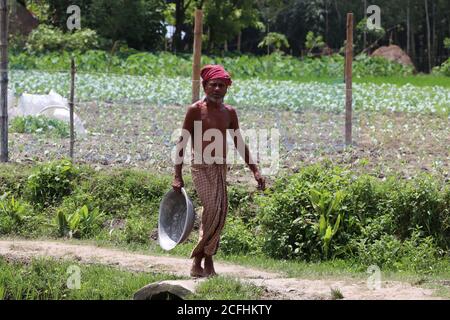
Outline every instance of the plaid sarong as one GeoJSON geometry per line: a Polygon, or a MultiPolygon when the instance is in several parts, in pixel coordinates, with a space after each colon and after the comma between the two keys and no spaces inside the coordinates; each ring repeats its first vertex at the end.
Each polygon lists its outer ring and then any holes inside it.
{"type": "Polygon", "coordinates": [[[203,210],[202,219],[199,232],[199,240],[197,246],[192,250],[191,258],[200,255],[206,255],[211,256],[216,254],[219,244],[220,238],[220,234],[224,226],[228,208],[226,182],[227,168],[227,164],[192,164],[191,169],[194,186],[203,206],[203,210]]]}

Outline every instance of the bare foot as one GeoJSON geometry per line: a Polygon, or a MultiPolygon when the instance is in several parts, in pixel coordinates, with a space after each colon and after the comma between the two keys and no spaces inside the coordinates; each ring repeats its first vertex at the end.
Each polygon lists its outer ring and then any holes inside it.
{"type": "Polygon", "coordinates": [[[190,274],[191,277],[204,277],[205,272],[203,268],[197,266],[193,266],[191,269],[190,274]]]}
{"type": "Polygon", "coordinates": [[[217,273],[215,272],[214,265],[213,261],[212,256],[205,256],[205,261],[204,276],[207,277],[212,277],[217,276],[217,273]]]}
{"type": "Polygon", "coordinates": [[[193,263],[190,273],[191,276],[194,277],[204,277],[204,270],[201,266],[202,257],[195,257],[193,263]]]}

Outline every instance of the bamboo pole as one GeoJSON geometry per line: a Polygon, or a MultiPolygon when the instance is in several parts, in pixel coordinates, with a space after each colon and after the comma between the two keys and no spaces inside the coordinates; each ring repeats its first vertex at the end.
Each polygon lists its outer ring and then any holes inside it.
{"type": "Polygon", "coordinates": [[[195,16],[194,39],[193,64],[192,92],[192,103],[198,101],[200,97],[200,76],[201,60],[202,40],[203,14],[201,9],[195,9],[195,16]]]}
{"type": "Polygon", "coordinates": [[[345,67],[345,73],[346,95],[346,101],[345,105],[346,109],[345,120],[345,142],[347,146],[352,144],[352,69],[353,47],[353,13],[347,13],[347,23],[346,28],[347,33],[345,67]]]}
{"type": "Polygon", "coordinates": [[[72,58],[71,61],[71,78],[70,99],[69,103],[70,111],[70,157],[73,162],[74,154],[74,146],[75,142],[74,127],[74,102],[75,84],[75,80],[76,70],[74,58],[72,58]]]}
{"type": "Polygon", "coordinates": [[[0,162],[8,162],[9,155],[8,154],[8,13],[7,0],[0,0],[0,71],[1,82],[0,97],[0,134],[1,138],[0,153],[0,162]]]}

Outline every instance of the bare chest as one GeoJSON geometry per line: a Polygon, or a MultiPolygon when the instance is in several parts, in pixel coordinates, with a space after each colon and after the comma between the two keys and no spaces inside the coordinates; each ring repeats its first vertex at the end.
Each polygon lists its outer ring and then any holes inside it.
{"type": "Polygon", "coordinates": [[[200,119],[202,124],[203,131],[210,129],[216,129],[224,131],[230,127],[231,122],[231,118],[228,110],[224,107],[217,109],[212,110],[205,107],[201,109],[200,115],[200,119]]]}

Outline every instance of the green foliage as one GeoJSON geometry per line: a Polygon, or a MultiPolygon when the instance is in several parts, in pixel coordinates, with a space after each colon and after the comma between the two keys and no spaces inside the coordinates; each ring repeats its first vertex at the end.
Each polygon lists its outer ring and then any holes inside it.
{"type": "Polygon", "coordinates": [[[75,167],[70,160],[65,159],[63,160],[55,161],[45,164],[39,165],[29,177],[25,191],[32,202],[39,205],[44,206],[58,202],[65,196],[69,195],[73,189],[73,183],[78,175],[78,168],[75,167]]]}
{"type": "MultiPolygon", "coordinates": [[[[175,55],[168,53],[136,53],[126,50],[112,55],[104,51],[96,50],[90,50],[84,53],[77,51],[69,53],[67,51],[50,53],[36,56],[25,53],[10,56],[10,64],[12,69],[28,70],[33,69],[51,71],[70,70],[70,56],[74,55],[78,72],[109,72],[119,74],[142,75],[173,77],[190,77],[192,72],[192,56],[175,55]]],[[[223,64],[234,78],[244,79],[249,78],[294,80],[309,77],[319,77],[339,79],[343,78],[344,64],[344,57],[338,54],[313,58],[308,57],[301,59],[276,52],[260,57],[244,55],[233,57],[203,56],[202,64],[223,64]]],[[[413,69],[398,63],[390,61],[381,57],[369,57],[365,55],[359,55],[354,62],[354,77],[383,76],[404,76],[412,74],[413,69]]]]}
{"type": "MultiPolygon", "coordinates": [[[[256,27],[259,22],[259,15],[254,5],[254,1],[250,0],[242,0],[238,1],[226,0],[211,0],[209,1],[204,1],[203,11],[204,13],[204,24],[208,27],[209,31],[207,38],[207,43],[206,47],[210,47],[214,45],[222,47],[225,41],[231,41],[237,36],[239,32],[248,27],[256,27]]],[[[190,18],[191,22],[193,26],[193,19],[190,18]]]]}
{"type": "Polygon", "coordinates": [[[308,53],[311,53],[314,49],[318,49],[320,50],[325,46],[325,42],[323,41],[323,37],[320,35],[315,36],[314,32],[310,31],[309,31],[306,36],[305,47],[308,51],[308,53]]]}
{"type": "Polygon", "coordinates": [[[251,189],[247,186],[235,185],[231,185],[227,188],[228,194],[228,208],[229,212],[233,217],[237,217],[242,220],[245,224],[251,223],[253,218],[257,215],[257,211],[258,209],[254,202],[255,191],[251,189]]]}
{"type": "Polygon", "coordinates": [[[8,193],[4,193],[0,198],[0,235],[19,235],[23,237],[28,237],[38,235],[46,232],[48,225],[44,216],[42,215],[36,214],[32,206],[27,202],[21,199],[17,199],[8,193]]]}
{"type": "Polygon", "coordinates": [[[49,9],[50,9],[49,3],[47,1],[35,0],[25,0],[26,5],[27,9],[35,15],[38,19],[40,23],[47,23],[50,17],[49,9]]]}
{"type": "Polygon", "coordinates": [[[366,47],[368,46],[374,41],[378,39],[381,39],[386,33],[385,29],[381,27],[376,29],[375,25],[373,28],[368,28],[367,23],[367,18],[364,18],[357,24],[356,29],[356,35],[355,48],[357,48],[362,51],[362,50],[367,49],[363,47],[364,43],[363,42],[363,38],[364,32],[366,35],[366,44],[365,42],[366,47]]]}
{"type": "Polygon", "coordinates": [[[134,293],[141,288],[149,283],[165,280],[180,279],[174,275],[124,271],[109,266],[95,265],[85,265],[70,261],[60,262],[47,259],[34,259],[28,263],[12,262],[0,256],[0,300],[116,300],[127,300],[132,299],[134,293]],[[75,274],[70,267],[79,267],[81,276],[80,289],[69,289],[68,284],[68,277],[75,274]]]}
{"type": "Polygon", "coordinates": [[[60,236],[67,236],[77,238],[88,238],[93,236],[99,231],[101,224],[103,220],[104,214],[100,212],[98,208],[96,208],[93,210],[89,210],[87,206],[83,205],[82,207],[78,209],[74,212],[69,214],[61,210],[57,214],[57,222],[60,236]]]}
{"type": "MultiPolygon", "coordinates": [[[[421,175],[409,180],[403,180],[395,176],[382,180],[368,175],[354,176],[350,170],[325,162],[321,164],[303,167],[297,174],[279,177],[264,194],[252,193],[244,186],[229,186],[229,213],[221,239],[220,252],[227,256],[244,255],[310,261],[349,259],[363,266],[375,264],[386,270],[409,271],[420,273],[434,273],[443,254],[448,253],[450,234],[450,184],[429,175],[421,175]]],[[[159,203],[170,185],[170,176],[155,176],[139,170],[121,170],[97,172],[87,167],[74,168],[68,160],[40,165],[33,172],[28,180],[24,179],[28,174],[18,174],[16,182],[7,174],[0,174],[0,181],[9,187],[1,190],[6,193],[0,200],[0,233],[25,236],[46,235],[72,236],[78,238],[101,239],[127,244],[150,244],[155,234],[159,203]],[[31,206],[21,200],[23,195],[32,200],[31,206]]]]}
{"type": "Polygon", "coordinates": [[[340,223],[343,218],[342,213],[336,214],[336,212],[340,206],[344,195],[343,191],[338,190],[333,197],[327,190],[321,192],[313,188],[310,195],[311,203],[315,211],[320,216],[318,224],[316,223],[322,243],[323,252],[325,257],[328,257],[328,254],[331,240],[336,234],[339,229],[340,223]],[[331,216],[337,216],[333,224],[331,221],[331,216]]]}
{"type": "Polygon", "coordinates": [[[416,178],[414,183],[399,182],[397,186],[397,192],[391,193],[391,204],[393,212],[395,212],[395,232],[403,239],[409,238],[413,230],[418,226],[422,229],[423,233],[427,236],[432,236],[440,246],[450,248],[450,230],[443,223],[448,217],[448,204],[444,198],[445,192],[442,186],[434,179],[425,175],[416,178]]]}
{"type": "Polygon", "coordinates": [[[279,33],[273,32],[269,32],[258,45],[259,48],[266,47],[274,47],[276,51],[280,51],[282,47],[287,48],[289,48],[289,43],[285,35],[279,33]]]}
{"type": "Polygon", "coordinates": [[[76,51],[84,52],[88,50],[98,48],[99,44],[99,39],[95,31],[87,28],[77,31],[64,33],[62,30],[48,25],[42,24],[30,33],[26,45],[26,50],[31,54],[40,54],[55,51],[65,50],[70,51],[76,51]]]}
{"type": "Polygon", "coordinates": [[[84,189],[86,193],[92,196],[94,204],[108,215],[119,217],[124,217],[130,208],[134,206],[146,209],[142,214],[157,215],[160,201],[170,185],[169,177],[163,176],[150,175],[144,171],[130,170],[124,170],[117,172],[98,173],[93,177],[89,177],[89,181],[84,189]]]}
{"type": "Polygon", "coordinates": [[[410,238],[402,242],[393,235],[385,234],[372,242],[362,239],[357,243],[358,253],[358,258],[360,262],[366,265],[376,265],[384,269],[399,271],[413,271],[419,273],[431,273],[439,258],[442,254],[435,244],[432,237],[424,237],[420,231],[416,229],[410,238]]]}
{"type": "Polygon", "coordinates": [[[152,227],[148,220],[144,218],[133,218],[133,216],[128,216],[125,229],[125,241],[128,243],[133,243],[148,244],[150,240],[150,234],[152,230],[152,227]]]}
{"type": "Polygon", "coordinates": [[[22,202],[17,200],[12,196],[8,201],[7,194],[0,197],[0,235],[9,234],[16,234],[20,232],[22,226],[24,225],[26,217],[31,211],[29,206],[22,202]]]}
{"type": "Polygon", "coordinates": [[[405,66],[399,63],[393,62],[386,59],[382,57],[369,57],[365,54],[361,54],[356,56],[353,65],[353,73],[356,77],[375,76],[384,76],[399,75],[403,76],[412,75],[415,69],[411,66],[405,66]]]}
{"type": "Polygon", "coordinates": [[[450,50],[450,38],[445,38],[444,41],[444,47],[449,50],[450,50]]]}
{"type": "Polygon", "coordinates": [[[11,132],[32,134],[30,133],[47,134],[56,136],[60,138],[65,138],[69,137],[70,133],[69,124],[61,120],[48,118],[44,116],[33,116],[30,115],[26,116],[18,116],[12,119],[10,126],[11,132]]]}
{"type": "Polygon", "coordinates": [[[337,224],[339,214],[344,214],[345,210],[344,202],[341,200],[342,194],[334,198],[330,195],[347,188],[350,182],[347,172],[338,167],[315,165],[307,167],[291,177],[279,179],[270,193],[264,197],[257,198],[260,209],[259,216],[262,229],[261,232],[264,238],[263,252],[270,256],[281,258],[320,259],[326,251],[332,254],[339,248],[339,237],[334,242],[330,244],[334,226],[336,234],[340,224],[344,222],[341,216],[337,224]],[[313,199],[314,207],[310,201],[313,188],[319,194],[325,194],[319,198],[313,199]],[[322,228],[320,228],[321,222],[321,213],[326,222],[322,218],[322,228]],[[331,229],[331,234],[327,230],[329,225],[331,229]]]}
{"type": "MultiPolygon", "coordinates": [[[[333,258],[360,258],[367,262],[369,258],[363,255],[365,247],[370,247],[373,252],[379,252],[375,263],[384,264],[391,268],[404,259],[413,257],[413,253],[405,253],[403,248],[408,246],[410,241],[418,241],[414,230],[420,228],[421,236],[431,249],[429,241],[433,241],[433,248],[448,251],[449,245],[449,188],[430,176],[420,176],[412,180],[403,180],[393,177],[384,181],[365,175],[353,178],[350,173],[336,167],[325,166],[317,165],[304,168],[298,173],[290,177],[278,179],[273,188],[263,197],[256,198],[260,208],[258,216],[264,238],[262,251],[269,256],[279,258],[314,260],[333,258]]],[[[419,269],[420,260],[413,262],[419,269]]]]}
{"type": "Polygon", "coordinates": [[[31,174],[32,170],[27,166],[18,166],[14,165],[2,164],[0,167],[0,196],[6,193],[17,198],[20,198],[26,188],[28,176],[31,174]]]}
{"type": "Polygon", "coordinates": [[[433,68],[433,74],[443,75],[446,76],[450,77],[450,58],[443,62],[441,66],[437,66],[433,68]]]}
{"type": "Polygon", "coordinates": [[[53,24],[63,30],[66,30],[66,22],[68,17],[66,10],[69,5],[77,5],[80,7],[82,16],[82,30],[86,28],[92,29],[100,36],[104,38],[111,39],[113,43],[117,40],[125,41],[129,46],[138,49],[161,49],[163,45],[164,30],[162,22],[164,19],[165,2],[161,0],[117,1],[101,0],[73,0],[71,1],[49,0],[50,10],[53,14],[52,19],[53,24]]]}
{"type": "Polygon", "coordinates": [[[250,224],[249,226],[245,225],[243,221],[240,218],[228,217],[226,223],[222,237],[221,236],[220,247],[221,251],[226,255],[249,254],[255,253],[258,249],[259,245],[258,240],[253,233],[249,230],[250,224]]]}
{"type": "Polygon", "coordinates": [[[262,288],[252,284],[245,284],[240,282],[239,280],[227,277],[220,276],[218,277],[214,277],[199,284],[199,285],[196,289],[195,295],[191,296],[191,299],[206,300],[256,300],[260,298],[263,292],[262,288]]]}

